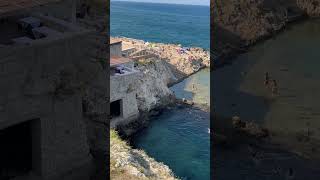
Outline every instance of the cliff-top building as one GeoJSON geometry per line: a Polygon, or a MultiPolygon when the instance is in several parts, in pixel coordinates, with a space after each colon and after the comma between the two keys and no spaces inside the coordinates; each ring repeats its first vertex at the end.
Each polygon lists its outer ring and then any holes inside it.
{"type": "Polygon", "coordinates": [[[83,114],[83,96],[82,89],[85,80],[88,76],[84,73],[97,66],[84,54],[88,46],[86,39],[95,32],[81,27],[76,24],[76,0],[0,0],[0,81],[1,85],[0,92],[0,179],[52,179],[71,170],[82,166],[92,160],[91,149],[92,139],[89,128],[94,126],[83,114]]]}
{"type": "Polygon", "coordinates": [[[111,120],[110,124],[111,128],[115,128],[116,126],[121,124],[125,124],[137,118],[139,114],[136,96],[135,84],[137,80],[137,74],[139,71],[134,68],[134,64],[133,60],[123,55],[122,46],[122,41],[117,41],[111,40],[110,45],[110,102],[111,102],[110,106],[111,120]]]}

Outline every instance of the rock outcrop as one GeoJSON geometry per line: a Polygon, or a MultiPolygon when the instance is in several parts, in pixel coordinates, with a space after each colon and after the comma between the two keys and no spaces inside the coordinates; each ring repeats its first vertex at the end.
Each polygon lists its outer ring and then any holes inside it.
{"type": "Polygon", "coordinates": [[[139,111],[147,112],[160,106],[164,106],[172,102],[172,97],[174,96],[172,92],[168,87],[169,83],[174,80],[175,77],[166,63],[159,59],[151,58],[149,59],[137,61],[137,69],[141,72],[138,77],[137,82],[134,88],[137,89],[137,96],[138,107],[139,111]]]}
{"type": "Polygon", "coordinates": [[[214,22],[219,26],[241,38],[249,44],[254,42],[264,37],[272,34],[272,32],[283,27],[286,21],[286,9],[279,3],[270,1],[267,3],[263,0],[242,0],[238,1],[230,0],[214,0],[213,3],[214,22]],[[272,8],[268,9],[267,4],[272,8]]]}
{"type": "Polygon", "coordinates": [[[136,82],[132,88],[136,90],[137,94],[138,108],[140,112],[148,112],[159,107],[164,106],[173,102],[174,96],[168,86],[176,83],[201,69],[201,68],[210,66],[210,57],[209,52],[201,48],[194,47],[188,48],[183,48],[179,45],[158,43],[151,43],[140,40],[121,37],[110,38],[116,41],[122,41],[122,46],[124,53],[129,49],[135,49],[134,52],[128,55],[131,58],[135,60],[135,68],[140,71],[136,82]]]}
{"type": "Polygon", "coordinates": [[[297,0],[297,5],[306,13],[311,17],[319,17],[320,15],[320,0],[297,0]]]}
{"type": "Polygon", "coordinates": [[[272,0],[215,0],[211,1],[212,5],[211,11],[212,11],[213,24],[236,36],[245,42],[246,46],[252,44],[259,40],[272,35],[277,31],[283,29],[287,23],[295,20],[305,15],[305,14],[314,17],[319,17],[320,13],[320,0],[284,0],[280,1],[272,0]]]}
{"type": "MultiPolygon", "coordinates": [[[[182,76],[186,76],[196,72],[201,68],[210,66],[210,52],[198,47],[187,47],[183,48],[181,45],[171,44],[155,43],[151,43],[140,40],[130,38],[118,37],[114,37],[111,39],[117,40],[121,40],[123,45],[123,49],[135,48],[138,51],[146,51],[154,54],[159,59],[161,59],[168,63],[168,64],[172,69],[174,71],[178,71],[182,76]]],[[[135,58],[140,58],[132,54],[130,54],[135,58]]]]}
{"type": "Polygon", "coordinates": [[[122,179],[133,180],[175,180],[177,179],[169,168],[169,167],[163,164],[156,161],[148,156],[144,151],[140,150],[132,149],[125,141],[121,140],[115,131],[111,129],[110,134],[110,178],[113,180],[124,180],[122,179]]]}

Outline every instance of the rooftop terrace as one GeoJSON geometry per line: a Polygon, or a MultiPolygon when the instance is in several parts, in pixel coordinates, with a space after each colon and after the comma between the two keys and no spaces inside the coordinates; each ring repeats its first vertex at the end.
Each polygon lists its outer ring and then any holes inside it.
{"type": "Polygon", "coordinates": [[[110,67],[114,67],[118,65],[125,64],[130,62],[133,61],[129,58],[124,57],[112,56],[110,60],[110,67]]]}

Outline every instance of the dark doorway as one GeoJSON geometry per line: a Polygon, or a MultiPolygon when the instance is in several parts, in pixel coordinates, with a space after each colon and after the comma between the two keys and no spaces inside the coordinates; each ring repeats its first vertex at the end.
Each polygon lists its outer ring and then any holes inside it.
{"type": "Polygon", "coordinates": [[[3,180],[10,179],[14,177],[21,176],[29,173],[33,169],[34,165],[34,151],[33,153],[35,143],[34,138],[33,130],[35,130],[34,125],[36,124],[35,121],[28,121],[0,130],[0,141],[1,145],[0,152],[0,179],[3,180]]]}
{"type": "Polygon", "coordinates": [[[121,116],[122,112],[122,107],[121,109],[122,105],[122,100],[116,100],[118,101],[111,102],[110,106],[110,110],[111,118],[113,118],[121,116]]]}

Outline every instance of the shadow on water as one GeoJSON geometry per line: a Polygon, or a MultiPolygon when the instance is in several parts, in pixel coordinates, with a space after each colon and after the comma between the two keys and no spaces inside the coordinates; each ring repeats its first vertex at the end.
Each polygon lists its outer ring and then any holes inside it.
{"type": "MultiPolygon", "coordinates": [[[[210,93],[213,95],[215,112],[220,115],[226,117],[238,116],[245,120],[262,120],[265,116],[269,109],[269,102],[266,98],[261,96],[257,96],[241,90],[240,86],[244,79],[248,70],[252,67],[254,62],[250,62],[248,58],[247,60],[245,53],[234,61],[233,64],[216,70],[212,72],[211,78],[213,78],[212,92],[210,93]]],[[[263,81],[264,76],[264,72],[261,72],[261,86],[264,86],[263,81]]]]}

